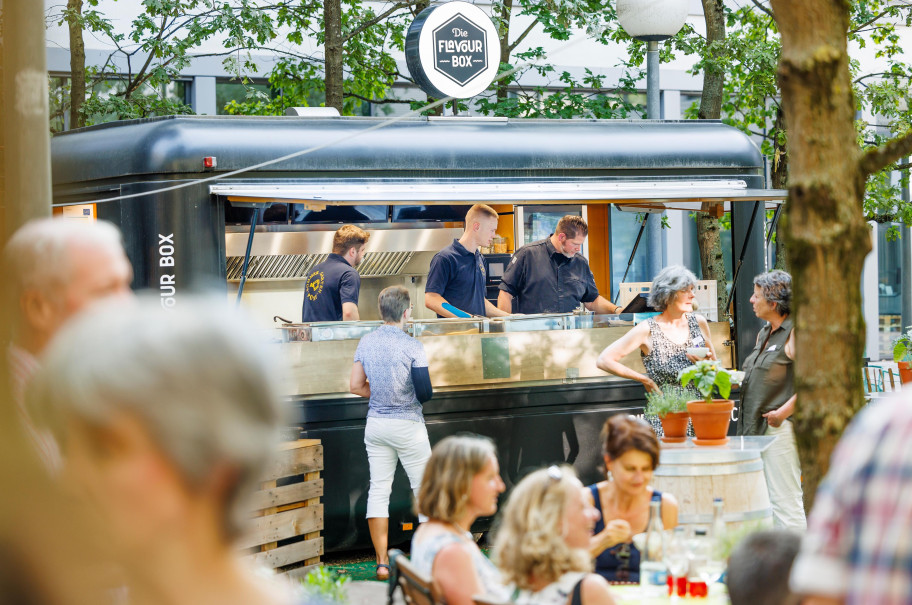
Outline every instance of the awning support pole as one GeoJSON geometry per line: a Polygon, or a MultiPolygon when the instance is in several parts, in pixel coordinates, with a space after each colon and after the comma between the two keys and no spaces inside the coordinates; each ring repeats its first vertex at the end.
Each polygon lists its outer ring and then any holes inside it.
{"type": "Polygon", "coordinates": [[[619,284],[618,290],[614,298],[613,303],[616,304],[620,294],[621,285],[625,282],[642,236],[646,227],[646,223],[651,214],[646,213],[640,228],[627,264],[627,266],[623,277],[619,284]]]}
{"type": "Polygon", "coordinates": [[[252,249],[252,244],[255,232],[255,228],[258,221],[260,209],[259,205],[254,205],[252,218],[251,219],[251,225],[243,264],[241,277],[238,289],[236,304],[240,305],[242,295],[247,277],[249,261],[252,249]]]}
{"type": "Polygon", "coordinates": [[[766,239],[766,244],[765,246],[767,255],[768,257],[768,249],[772,238],[774,233],[776,233],[778,222],[783,206],[782,204],[778,204],[774,212],[766,239]]]}
{"type": "Polygon", "coordinates": [[[728,313],[736,288],[737,281],[747,248],[758,211],[761,205],[761,201],[756,201],[754,207],[748,227],[747,233],[743,242],[737,265],[735,268],[732,281],[732,287],[729,293],[729,296],[725,306],[725,312],[728,313]]]}

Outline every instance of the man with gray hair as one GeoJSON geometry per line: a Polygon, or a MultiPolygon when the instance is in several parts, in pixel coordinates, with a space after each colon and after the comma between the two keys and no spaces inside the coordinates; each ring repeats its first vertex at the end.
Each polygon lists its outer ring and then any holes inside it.
{"type": "Polygon", "coordinates": [[[251,495],[278,441],[281,419],[275,360],[248,320],[223,300],[184,299],[179,307],[165,311],[154,297],[142,297],[129,305],[107,300],[69,322],[52,341],[29,390],[29,402],[54,428],[66,452],[64,473],[104,521],[97,529],[112,561],[123,568],[131,603],[217,603],[224,605],[291,603],[292,597],[239,562],[234,543],[247,521],[245,496],[251,495]]]}
{"type": "Polygon", "coordinates": [[[7,291],[10,309],[14,311],[12,340],[7,350],[11,379],[12,394],[25,430],[45,465],[52,470],[60,465],[57,445],[47,432],[35,424],[23,400],[25,386],[38,367],[37,359],[60,328],[73,316],[98,300],[111,296],[129,295],[133,269],[125,254],[119,230],[112,224],[101,221],[93,223],[61,218],[32,220],[14,233],[4,249],[3,258],[10,281],[7,291]]]}

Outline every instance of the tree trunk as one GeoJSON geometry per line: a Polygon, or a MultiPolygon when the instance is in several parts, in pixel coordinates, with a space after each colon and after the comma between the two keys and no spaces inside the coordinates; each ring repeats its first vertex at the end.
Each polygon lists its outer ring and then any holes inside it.
{"type": "MultiPolygon", "coordinates": [[[[721,226],[719,221],[709,212],[698,212],[697,217],[697,238],[703,279],[717,281],[717,300],[718,316],[720,320],[729,313],[725,306],[727,295],[725,286],[726,282],[724,260],[721,243],[721,226]]],[[[724,80],[724,70],[707,67],[704,73],[703,86],[700,107],[698,114],[699,119],[720,119],[724,80]]],[[[718,55],[719,49],[709,49],[709,45],[715,42],[725,42],[725,23],[722,0],[703,0],[703,4],[707,34],[707,52],[712,55],[718,55]]]]}
{"type": "Polygon", "coordinates": [[[343,52],[342,29],[342,17],[341,0],[325,0],[324,7],[324,43],[325,65],[325,107],[335,107],[341,114],[343,106],[343,52]]]}
{"type": "MultiPolygon", "coordinates": [[[[777,112],[777,116],[771,134],[774,141],[774,156],[771,171],[771,184],[774,189],[785,189],[788,185],[788,171],[789,163],[786,142],[779,143],[779,134],[785,132],[785,117],[780,106],[777,112]]],[[[783,225],[784,221],[782,214],[776,227],[775,248],[775,269],[788,271],[788,266],[783,225]]]]}
{"type": "Polygon", "coordinates": [[[708,212],[697,212],[696,217],[697,237],[703,280],[717,280],[717,305],[720,322],[728,312],[724,307],[727,299],[724,259],[721,243],[721,222],[708,212]]]}
{"type": "Polygon", "coordinates": [[[67,6],[68,12],[68,21],[71,58],[70,62],[71,76],[70,103],[70,128],[80,128],[85,126],[85,119],[80,110],[85,103],[86,93],[86,71],[85,64],[86,58],[81,19],[83,0],[68,0],[67,6]]]}
{"type": "MultiPolygon", "coordinates": [[[[498,33],[500,45],[500,61],[501,65],[509,63],[511,50],[509,41],[510,31],[510,21],[512,10],[513,0],[502,0],[500,22],[498,25],[498,33]]],[[[496,97],[498,103],[503,101],[507,98],[508,92],[508,83],[511,78],[507,77],[499,80],[495,83],[496,97]]]]}
{"type": "Polygon", "coordinates": [[[870,233],[861,211],[866,176],[862,170],[854,123],[855,110],[847,51],[848,2],[832,0],[771,0],[783,43],[778,75],[784,112],[789,125],[789,199],[786,206],[784,230],[789,264],[793,269],[793,309],[796,333],[795,387],[799,398],[794,418],[806,505],[810,509],[820,480],[828,470],[831,454],[843,430],[857,409],[864,404],[859,370],[864,346],[864,324],[861,311],[861,276],[864,259],[871,248],[870,233]]]}
{"type": "MultiPolygon", "coordinates": [[[[700,107],[698,114],[699,119],[720,119],[724,80],[724,70],[720,68],[718,62],[714,60],[709,61],[703,75],[703,84],[700,107]]],[[[706,51],[708,56],[714,58],[721,57],[724,53],[724,49],[717,46],[723,44],[726,36],[725,25],[725,19],[722,0],[702,0],[707,33],[706,38],[706,51]]]]}

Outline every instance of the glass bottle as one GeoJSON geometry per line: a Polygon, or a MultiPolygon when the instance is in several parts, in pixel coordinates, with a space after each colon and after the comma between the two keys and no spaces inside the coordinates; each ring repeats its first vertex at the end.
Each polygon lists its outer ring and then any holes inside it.
{"type": "Polygon", "coordinates": [[[687,586],[689,596],[699,598],[708,596],[708,587],[705,581],[701,577],[700,573],[704,565],[707,554],[706,543],[708,539],[704,528],[696,528],[692,536],[688,542],[689,562],[688,579],[687,586]]]}
{"type": "Polygon", "coordinates": [[[714,548],[718,549],[723,545],[726,539],[727,530],[723,515],[723,500],[720,496],[713,500],[713,518],[710,536],[712,540],[714,548]]]}
{"type": "Polygon", "coordinates": [[[713,521],[711,527],[707,548],[707,557],[700,576],[707,582],[709,588],[724,574],[726,566],[726,551],[727,529],[723,514],[723,498],[714,498],[714,504],[713,521]]]}
{"type": "Polygon", "coordinates": [[[664,560],[665,535],[661,517],[661,497],[654,494],[650,504],[650,513],[643,550],[640,554],[640,582],[642,595],[647,598],[667,596],[667,570],[664,560]]]}

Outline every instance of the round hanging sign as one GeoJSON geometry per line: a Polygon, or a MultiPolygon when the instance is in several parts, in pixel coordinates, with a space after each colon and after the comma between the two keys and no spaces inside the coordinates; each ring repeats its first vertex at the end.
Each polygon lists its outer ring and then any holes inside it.
{"type": "Polygon", "coordinates": [[[418,85],[431,97],[469,98],[481,93],[491,84],[497,72],[500,52],[497,31],[490,17],[475,5],[458,0],[431,6],[421,12],[412,23],[407,34],[405,52],[408,69],[418,85]]]}

